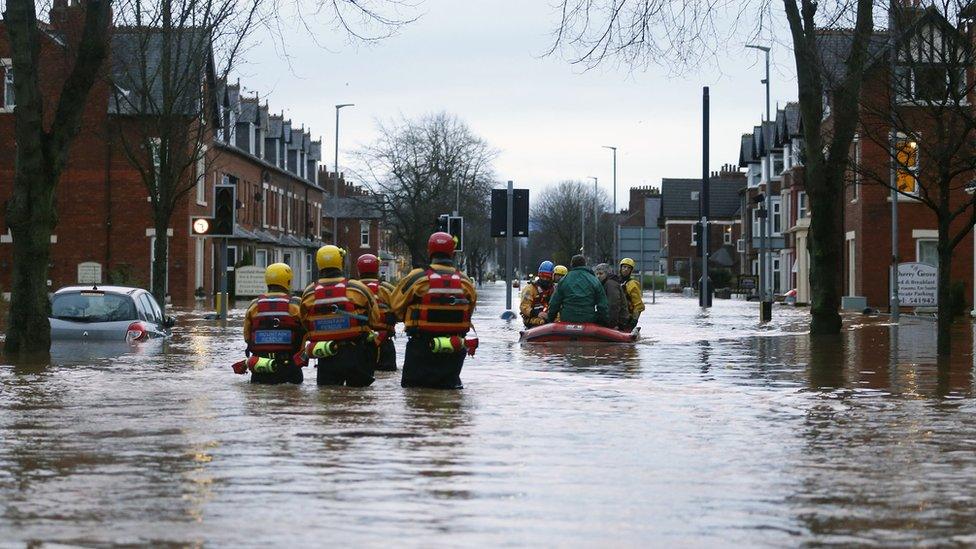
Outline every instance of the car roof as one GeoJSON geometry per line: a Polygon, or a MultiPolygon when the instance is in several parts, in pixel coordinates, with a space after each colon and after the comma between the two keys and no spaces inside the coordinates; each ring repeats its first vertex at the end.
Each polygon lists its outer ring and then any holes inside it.
{"type": "Polygon", "coordinates": [[[64,287],[56,291],[55,295],[65,293],[85,291],[98,291],[110,293],[129,295],[139,292],[146,291],[139,288],[105,285],[99,285],[95,286],[91,285],[77,285],[64,287]]]}

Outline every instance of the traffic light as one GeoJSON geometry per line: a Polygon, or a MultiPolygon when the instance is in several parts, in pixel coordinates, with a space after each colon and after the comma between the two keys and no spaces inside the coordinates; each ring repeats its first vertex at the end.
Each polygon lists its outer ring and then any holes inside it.
{"type": "Polygon", "coordinates": [[[233,185],[215,185],[215,197],[213,225],[209,234],[213,236],[229,237],[233,235],[236,222],[236,187],[233,185]]]}
{"type": "Polygon", "coordinates": [[[449,214],[443,214],[438,217],[437,226],[437,232],[449,232],[449,214]]]}
{"type": "Polygon", "coordinates": [[[453,236],[456,243],[455,252],[463,252],[463,217],[459,216],[451,216],[448,220],[448,228],[447,232],[453,236]]]}
{"type": "Polygon", "coordinates": [[[193,217],[191,220],[191,233],[195,236],[210,236],[213,228],[213,217],[193,217]]]}
{"type": "Polygon", "coordinates": [[[693,230],[694,230],[693,239],[693,245],[698,246],[702,243],[702,223],[698,222],[699,223],[695,223],[693,230]]]}

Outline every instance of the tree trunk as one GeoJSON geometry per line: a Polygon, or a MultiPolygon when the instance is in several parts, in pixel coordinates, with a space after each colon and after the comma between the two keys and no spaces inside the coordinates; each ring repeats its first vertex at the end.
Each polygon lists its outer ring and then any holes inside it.
{"type": "Polygon", "coordinates": [[[950,301],[952,250],[949,245],[949,223],[941,218],[939,222],[939,233],[938,252],[939,258],[937,286],[937,297],[938,301],[937,316],[937,351],[939,356],[946,357],[951,354],[951,330],[953,322],[952,304],[950,301]]]}
{"type": "Polygon", "coordinates": [[[51,332],[48,318],[51,310],[48,285],[50,257],[50,240],[56,220],[53,204],[53,183],[45,180],[45,175],[30,175],[27,170],[17,170],[15,188],[22,189],[27,186],[30,199],[15,195],[10,204],[8,215],[13,242],[13,256],[11,298],[5,353],[9,356],[16,356],[21,359],[45,361],[48,356],[51,342],[51,332]]]}
{"type": "Polygon", "coordinates": [[[808,244],[810,255],[811,315],[811,334],[838,334],[842,327],[842,321],[839,313],[841,290],[843,275],[843,244],[844,202],[837,198],[843,194],[843,178],[837,174],[843,172],[835,169],[829,163],[820,170],[807,173],[808,179],[820,179],[807,187],[812,211],[808,244]]]}
{"type": "Polygon", "coordinates": [[[152,271],[152,286],[151,291],[156,300],[165,313],[166,305],[168,265],[168,234],[169,216],[163,213],[155,212],[155,231],[156,237],[154,243],[154,259],[151,267],[152,271]]]}

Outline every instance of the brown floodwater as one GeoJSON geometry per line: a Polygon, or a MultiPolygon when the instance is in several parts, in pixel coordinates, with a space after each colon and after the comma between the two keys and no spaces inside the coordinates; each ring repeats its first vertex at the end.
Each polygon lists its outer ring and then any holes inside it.
{"type": "Polygon", "coordinates": [[[464,391],[401,390],[398,373],[381,373],[367,389],[317,388],[311,369],[303,386],[252,386],[228,367],[242,356],[240,309],[224,326],[205,320],[202,312],[180,311],[172,340],[139,346],[56,346],[51,366],[0,366],[0,543],[99,546],[119,544],[251,546],[272,542],[279,546],[380,545],[708,546],[975,544],[976,412],[973,397],[973,331],[969,322],[957,325],[954,357],[941,365],[935,358],[934,322],[906,317],[896,329],[883,317],[849,317],[842,336],[815,340],[804,333],[807,311],[777,306],[773,324],[759,326],[757,304],[722,301],[705,313],[690,299],[661,296],[642,318],[643,338],[636,346],[518,345],[518,327],[500,320],[504,287],[484,287],[476,320],[482,346],[463,371],[464,391]]]}

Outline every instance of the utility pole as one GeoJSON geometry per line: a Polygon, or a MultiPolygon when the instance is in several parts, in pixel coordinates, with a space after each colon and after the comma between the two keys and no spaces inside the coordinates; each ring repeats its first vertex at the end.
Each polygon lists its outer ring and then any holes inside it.
{"type": "Polygon", "coordinates": [[[598,178],[593,176],[588,177],[594,180],[593,212],[594,225],[593,238],[593,251],[592,258],[594,262],[598,260],[597,256],[599,252],[598,246],[599,244],[598,221],[598,178]]]}
{"type": "Polygon", "coordinates": [[[339,171],[338,163],[339,141],[339,112],[342,108],[354,106],[354,104],[349,103],[347,104],[339,104],[335,105],[336,114],[335,133],[335,147],[334,166],[333,189],[333,243],[339,246],[338,221],[338,193],[339,171]]]}
{"type": "MultiPolygon", "coordinates": [[[[766,191],[764,195],[764,204],[760,211],[766,214],[758,219],[761,226],[761,239],[759,265],[760,281],[760,318],[763,323],[771,320],[773,284],[772,277],[772,220],[770,215],[772,210],[772,164],[767,156],[766,162],[767,176],[766,191]],[[769,241],[767,247],[767,237],[769,241]]],[[[765,52],[765,78],[761,81],[765,86],[766,122],[771,122],[770,71],[770,46],[748,45],[745,47],[765,52]]],[[[765,134],[765,123],[760,133],[765,134]]]]}
{"type": "Polygon", "coordinates": [[[618,230],[614,232],[614,239],[612,263],[616,263],[619,259],[619,227],[617,215],[618,214],[617,203],[617,146],[603,146],[603,148],[612,150],[613,154],[613,221],[618,230]]]}
{"type": "Polygon", "coordinates": [[[711,308],[712,302],[708,278],[709,245],[708,239],[709,233],[708,219],[710,186],[709,180],[709,89],[706,85],[703,89],[703,146],[701,191],[700,196],[701,236],[700,240],[702,265],[702,281],[700,289],[700,306],[704,308],[711,308]]]}
{"type": "MultiPolygon", "coordinates": [[[[507,192],[506,217],[507,217],[506,234],[506,312],[512,311],[512,282],[513,260],[513,229],[514,225],[513,218],[513,181],[509,180],[507,184],[507,192]]],[[[508,318],[514,318],[513,314],[508,318]]]]}

